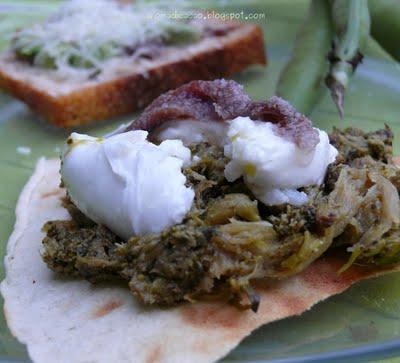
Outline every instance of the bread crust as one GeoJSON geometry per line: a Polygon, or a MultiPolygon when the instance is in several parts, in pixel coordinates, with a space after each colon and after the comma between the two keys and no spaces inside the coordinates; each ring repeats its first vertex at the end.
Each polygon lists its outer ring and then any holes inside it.
{"type": "Polygon", "coordinates": [[[236,36],[227,40],[221,39],[221,46],[195,52],[191,57],[166,63],[150,69],[145,72],[137,72],[130,75],[78,89],[63,95],[55,96],[37,87],[33,84],[15,77],[0,66],[0,87],[23,101],[33,110],[39,114],[50,123],[63,127],[69,127],[81,125],[90,122],[120,116],[141,109],[162,93],[193,80],[210,80],[223,77],[227,77],[253,64],[267,64],[262,30],[259,26],[250,24],[242,24],[236,36]]]}

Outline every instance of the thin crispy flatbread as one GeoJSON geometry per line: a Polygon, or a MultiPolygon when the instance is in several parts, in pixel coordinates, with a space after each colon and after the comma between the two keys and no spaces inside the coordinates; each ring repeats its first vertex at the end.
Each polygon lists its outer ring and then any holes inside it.
{"type": "Polygon", "coordinates": [[[23,190],[17,206],[15,229],[9,241],[5,260],[6,276],[0,287],[5,300],[5,313],[9,327],[18,340],[27,345],[32,360],[36,362],[137,362],[141,363],[176,362],[213,362],[223,357],[238,345],[240,341],[261,325],[280,319],[302,313],[318,302],[343,291],[356,281],[399,269],[395,267],[383,269],[370,269],[352,266],[345,274],[338,276],[337,271],[344,261],[334,256],[321,258],[301,274],[283,281],[257,287],[262,299],[258,314],[248,311],[240,311],[233,307],[219,302],[184,304],[175,308],[165,309],[144,307],[135,299],[126,287],[111,285],[92,285],[84,280],[61,278],[48,269],[41,259],[42,225],[49,220],[69,218],[66,210],[61,206],[60,199],[65,193],[59,186],[59,161],[42,159],[38,163],[35,172],[23,190]]]}

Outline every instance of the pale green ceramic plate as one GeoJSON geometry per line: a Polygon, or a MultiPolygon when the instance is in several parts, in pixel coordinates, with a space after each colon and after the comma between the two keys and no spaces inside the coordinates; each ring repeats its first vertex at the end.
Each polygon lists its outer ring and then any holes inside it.
{"type": "MultiPolygon", "coordinates": [[[[370,359],[400,354],[400,274],[393,274],[358,284],[347,292],[322,303],[301,316],[271,324],[255,332],[224,360],[227,362],[256,362],[272,360],[290,362],[331,360],[370,359]]],[[[56,157],[60,146],[67,135],[68,131],[55,129],[40,122],[37,117],[20,103],[8,96],[0,93],[0,256],[4,255],[6,242],[14,224],[14,208],[21,189],[31,174],[37,158],[41,156],[56,157]],[[32,153],[24,156],[16,151],[19,146],[29,147],[32,153]]],[[[329,130],[335,125],[341,127],[351,125],[369,129],[376,129],[387,123],[394,129],[396,139],[400,141],[400,71],[399,66],[378,50],[372,49],[357,73],[348,92],[346,102],[346,119],[341,121],[327,96],[311,116],[317,126],[329,130]]],[[[264,99],[272,95],[279,71],[289,55],[297,27],[307,8],[306,1],[268,1],[256,0],[231,3],[224,11],[263,13],[267,19],[259,21],[265,32],[269,61],[268,68],[249,71],[234,78],[246,86],[247,91],[255,98],[264,99]]],[[[8,1],[0,0],[0,46],[6,46],[9,31],[40,19],[56,6],[56,1],[8,1]]],[[[10,334],[6,326],[3,314],[0,314],[0,361],[28,361],[25,349],[10,334]]],[[[100,135],[114,128],[121,120],[113,120],[97,125],[79,131],[100,135]]],[[[214,1],[198,1],[200,7],[217,6],[214,1]]],[[[395,150],[400,155],[400,142],[396,141],[395,150]]],[[[0,281],[4,275],[3,265],[0,265],[0,281]]]]}

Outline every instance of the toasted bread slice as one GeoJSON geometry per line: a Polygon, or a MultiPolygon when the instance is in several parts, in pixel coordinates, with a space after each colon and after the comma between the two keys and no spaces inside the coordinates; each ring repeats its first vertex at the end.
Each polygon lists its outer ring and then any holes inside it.
{"type": "Polygon", "coordinates": [[[0,57],[0,87],[23,101],[50,123],[65,127],[81,125],[90,121],[100,120],[122,115],[139,109],[145,106],[158,96],[168,90],[195,79],[209,80],[221,77],[226,77],[253,64],[267,64],[262,31],[260,27],[252,24],[237,24],[233,28],[223,34],[209,36],[196,43],[181,47],[169,47],[156,59],[125,60],[115,59],[110,62],[100,76],[94,79],[77,80],[61,79],[54,76],[55,72],[38,68],[17,60],[11,52],[3,53],[0,57]]]}

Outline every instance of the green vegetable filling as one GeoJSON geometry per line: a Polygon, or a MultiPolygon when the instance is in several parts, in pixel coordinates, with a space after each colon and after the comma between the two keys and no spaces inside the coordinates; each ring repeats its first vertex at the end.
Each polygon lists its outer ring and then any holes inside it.
{"type": "MultiPolygon", "coordinates": [[[[87,46],[76,42],[70,42],[60,41],[50,46],[41,37],[32,34],[28,31],[23,31],[16,34],[11,47],[18,59],[25,61],[37,67],[48,69],[58,69],[61,64],[78,69],[86,69],[97,68],[100,63],[115,57],[127,56],[135,52],[138,47],[144,44],[136,44],[131,47],[115,42],[108,42],[98,45],[87,46]]],[[[166,22],[159,25],[163,30],[161,39],[150,39],[149,41],[156,41],[158,46],[169,45],[178,45],[195,42],[201,39],[201,31],[197,28],[189,24],[177,22],[166,22]]]]}
{"type": "Polygon", "coordinates": [[[400,169],[392,163],[392,133],[388,128],[370,133],[351,128],[344,130],[335,129],[330,136],[331,141],[339,150],[337,161],[329,167],[323,185],[305,188],[309,198],[308,204],[298,207],[287,205],[267,207],[257,201],[241,179],[231,184],[224,177],[224,167],[228,161],[221,148],[204,143],[191,145],[192,153],[198,156],[199,161],[184,169],[188,184],[195,190],[195,201],[191,210],[182,223],[157,234],[133,237],[125,242],[104,227],[96,224],[83,215],[67,198],[64,202],[72,217],[72,221],[53,221],[46,223],[43,259],[52,270],[63,274],[83,277],[92,282],[113,279],[126,280],[132,292],[145,303],[170,306],[183,301],[195,301],[200,299],[223,298],[241,307],[257,310],[259,298],[252,288],[254,281],[264,278],[286,278],[303,270],[328,250],[337,250],[348,254],[348,263],[343,265],[343,271],[355,262],[368,265],[394,264],[400,262],[399,221],[400,211],[399,207],[400,169]]]}

